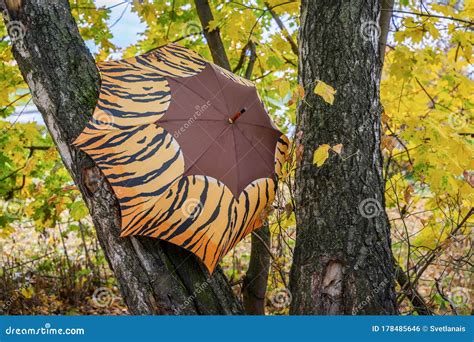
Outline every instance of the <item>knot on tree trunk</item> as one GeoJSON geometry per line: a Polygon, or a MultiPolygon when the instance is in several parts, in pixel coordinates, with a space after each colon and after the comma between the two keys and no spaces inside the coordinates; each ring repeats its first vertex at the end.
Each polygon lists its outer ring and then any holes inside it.
{"type": "Polygon", "coordinates": [[[320,292],[321,296],[321,300],[324,305],[326,309],[327,314],[342,314],[340,306],[341,306],[343,287],[342,288],[343,280],[343,265],[340,261],[331,260],[327,264],[323,278],[321,284],[321,288],[320,292]]]}
{"type": "Polygon", "coordinates": [[[93,167],[84,168],[83,170],[82,179],[84,185],[90,193],[91,195],[95,193],[100,189],[101,181],[102,177],[101,176],[101,172],[97,166],[93,166],[93,167]]]}
{"type": "Polygon", "coordinates": [[[4,0],[4,3],[0,3],[2,11],[4,8],[6,9],[11,13],[18,13],[22,5],[22,0],[4,0]]]}

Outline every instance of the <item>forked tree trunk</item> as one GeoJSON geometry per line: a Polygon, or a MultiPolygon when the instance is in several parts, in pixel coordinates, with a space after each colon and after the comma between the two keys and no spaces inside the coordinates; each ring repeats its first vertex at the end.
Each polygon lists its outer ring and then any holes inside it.
{"type": "Polygon", "coordinates": [[[296,201],[297,235],[290,284],[293,299],[290,312],[295,314],[396,314],[393,261],[390,246],[390,231],[384,203],[384,182],[382,176],[382,160],[380,148],[381,105],[379,100],[380,60],[378,44],[380,3],[376,0],[335,1],[313,0],[303,0],[301,7],[301,24],[299,36],[299,82],[304,86],[307,96],[298,109],[298,130],[302,130],[303,157],[296,176],[296,201]],[[343,147],[342,158],[330,151],[330,158],[320,168],[312,164],[313,152],[320,144],[336,145],[341,143],[343,147]],[[329,105],[312,92],[318,79],[334,87],[337,91],[333,105],[329,105]]]}
{"type": "Polygon", "coordinates": [[[29,86],[35,103],[42,114],[47,127],[59,151],[65,165],[81,192],[91,214],[101,246],[116,277],[127,306],[132,314],[239,314],[243,312],[242,305],[235,297],[225,277],[219,268],[211,278],[193,255],[173,245],[149,238],[119,238],[120,221],[118,205],[111,188],[101,172],[85,154],[71,146],[71,142],[78,136],[89,119],[95,106],[99,89],[99,76],[93,59],[80,36],[67,0],[6,0],[5,6],[8,14],[5,19],[13,40],[13,53],[23,76],[29,86]],[[19,28],[19,35],[12,31],[19,28]]]}

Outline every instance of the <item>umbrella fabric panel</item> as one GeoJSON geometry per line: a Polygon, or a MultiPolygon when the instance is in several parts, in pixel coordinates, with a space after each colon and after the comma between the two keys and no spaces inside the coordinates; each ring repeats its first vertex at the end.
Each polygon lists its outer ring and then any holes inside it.
{"type": "Polygon", "coordinates": [[[254,83],[251,81],[234,74],[227,70],[217,65],[213,64],[212,63],[212,67],[219,72],[219,74],[239,84],[251,87],[254,87],[254,83]]]}
{"type": "Polygon", "coordinates": [[[249,81],[243,82],[238,76],[230,77],[216,66],[209,64],[201,73],[186,78],[174,77],[167,77],[171,90],[172,100],[168,110],[156,123],[173,133],[183,151],[185,162],[185,175],[204,175],[213,177],[225,183],[236,197],[248,184],[257,179],[272,177],[275,171],[274,160],[275,146],[281,132],[274,128],[253,84],[249,81]],[[239,119],[231,119],[239,112],[239,119]],[[195,106],[200,109],[196,115],[195,106]]]}
{"type": "MultiPolygon", "coordinates": [[[[144,218],[146,222],[142,227],[134,231],[133,235],[143,235],[159,238],[171,242],[192,252],[200,258],[209,270],[213,271],[218,261],[239,241],[252,230],[261,226],[262,222],[260,214],[267,205],[269,201],[273,201],[275,193],[275,181],[268,179],[263,179],[255,181],[244,190],[237,201],[227,187],[221,182],[207,176],[189,176],[172,183],[167,193],[161,198],[144,218]]],[[[123,230],[122,236],[130,235],[127,230],[123,230]]]]}
{"type": "Polygon", "coordinates": [[[171,92],[166,76],[178,76],[183,78],[193,76],[202,71],[208,63],[195,52],[175,44],[170,44],[141,56],[126,59],[118,61],[105,62],[98,64],[101,78],[101,87],[98,101],[91,120],[87,125],[84,131],[75,142],[79,144],[94,135],[102,134],[114,129],[122,129],[129,126],[135,126],[155,122],[163,116],[168,108],[171,100],[171,92]]]}

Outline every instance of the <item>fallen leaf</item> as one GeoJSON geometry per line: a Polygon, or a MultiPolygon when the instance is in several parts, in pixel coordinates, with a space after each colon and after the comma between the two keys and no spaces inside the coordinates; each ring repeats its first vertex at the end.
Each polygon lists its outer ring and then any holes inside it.
{"type": "Polygon", "coordinates": [[[300,98],[303,99],[305,95],[305,92],[303,86],[302,87],[299,83],[296,88],[296,90],[300,98]]]}
{"type": "Polygon", "coordinates": [[[330,148],[330,145],[326,144],[322,144],[314,151],[313,158],[313,164],[315,164],[319,167],[322,166],[327,159],[329,155],[328,152],[330,148]]]}
{"type": "Polygon", "coordinates": [[[386,136],[382,136],[381,143],[381,145],[382,149],[386,149],[391,152],[395,147],[396,145],[396,140],[394,137],[384,135],[386,136]]]}
{"type": "Polygon", "coordinates": [[[336,153],[339,155],[341,154],[343,146],[343,144],[336,144],[338,145],[334,145],[331,149],[336,153]]]}
{"type": "Polygon", "coordinates": [[[302,160],[302,156],[304,151],[304,145],[300,144],[298,144],[296,148],[295,154],[296,156],[296,161],[299,162],[302,160]]]}
{"type": "Polygon", "coordinates": [[[324,99],[324,101],[332,105],[334,101],[334,95],[336,94],[336,90],[331,86],[319,80],[316,85],[314,89],[314,93],[320,96],[324,99]]]}
{"type": "Polygon", "coordinates": [[[30,284],[30,286],[22,288],[21,288],[20,292],[23,296],[24,298],[28,299],[32,298],[35,292],[33,287],[30,284]]]}

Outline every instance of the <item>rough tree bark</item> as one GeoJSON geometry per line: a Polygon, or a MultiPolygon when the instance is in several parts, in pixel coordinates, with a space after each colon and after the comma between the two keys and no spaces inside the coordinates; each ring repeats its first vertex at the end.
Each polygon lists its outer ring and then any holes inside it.
{"type": "Polygon", "coordinates": [[[94,61],[80,36],[67,0],[8,0],[3,4],[7,12],[5,20],[9,28],[21,28],[22,34],[16,35],[13,44],[13,53],[24,78],[30,88],[34,101],[41,113],[65,165],[81,192],[91,214],[101,246],[116,277],[127,306],[132,314],[241,314],[243,310],[241,303],[235,297],[225,277],[219,268],[211,277],[201,264],[189,253],[175,246],[151,238],[119,238],[120,220],[116,199],[104,176],[89,158],[71,145],[91,116],[98,94],[100,80],[94,61]]]}
{"type": "Polygon", "coordinates": [[[303,0],[301,7],[301,25],[299,35],[299,82],[304,86],[307,96],[298,109],[298,130],[302,130],[303,157],[296,174],[296,203],[297,233],[293,264],[290,277],[290,290],[293,296],[289,313],[296,314],[393,314],[397,313],[395,300],[393,260],[390,245],[390,229],[385,210],[380,143],[380,125],[381,107],[379,99],[380,70],[381,66],[377,30],[380,11],[380,0],[335,1],[303,0]],[[344,144],[342,158],[330,152],[331,156],[322,167],[312,165],[313,152],[318,145],[325,144],[335,145],[340,143],[344,144]],[[318,79],[333,86],[337,91],[333,106],[328,104],[312,91],[318,79]]]}

